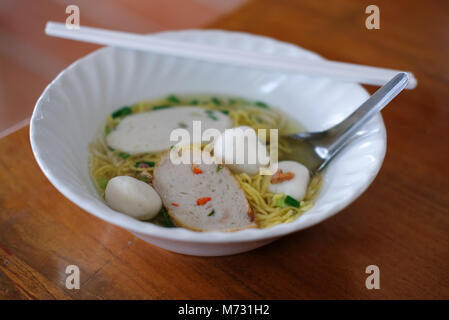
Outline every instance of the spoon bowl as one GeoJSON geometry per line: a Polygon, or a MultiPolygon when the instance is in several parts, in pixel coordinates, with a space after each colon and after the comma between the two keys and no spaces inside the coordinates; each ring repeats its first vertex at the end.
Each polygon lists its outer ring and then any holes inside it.
{"type": "Polygon", "coordinates": [[[308,168],[312,174],[323,170],[326,166],[344,146],[354,139],[359,136],[363,136],[364,132],[362,128],[373,116],[379,112],[395,97],[407,86],[409,79],[407,73],[399,73],[379,89],[343,121],[327,130],[318,132],[309,132],[299,133],[287,136],[291,143],[292,151],[286,156],[286,160],[292,160],[300,162],[308,168]]]}

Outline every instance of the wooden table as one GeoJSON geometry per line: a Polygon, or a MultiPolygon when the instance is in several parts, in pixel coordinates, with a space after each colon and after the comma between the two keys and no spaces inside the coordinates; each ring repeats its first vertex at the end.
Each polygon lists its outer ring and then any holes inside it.
{"type": "Polygon", "coordinates": [[[449,50],[449,30],[446,16],[449,11],[449,1],[375,1],[380,8],[381,30],[365,29],[365,8],[372,2],[364,1],[265,0],[251,2],[210,27],[251,32],[295,43],[331,59],[412,70],[420,82],[416,90],[404,92],[383,111],[388,134],[388,149],[383,167],[371,187],[354,203],[338,215],[312,228],[286,237],[272,244],[248,253],[228,257],[206,258],[185,256],[165,251],[141,241],[128,232],[99,220],[65,199],[44,177],[33,158],[29,144],[28,127],[0,140],[0,298],[109,299],[113,298],[162,299],[198,298],[205,299],[250,298],[289,299],[334,298],[338,299],[449,298],[449,106],[449,65],[447,61],[449,50]],[[73,263],[81,268],[81,290],[65,289],[65,267],[73,263]],[[367,290],[365,286],[365,267],[373,264],[380,267],[380,290],[367,290]]]}

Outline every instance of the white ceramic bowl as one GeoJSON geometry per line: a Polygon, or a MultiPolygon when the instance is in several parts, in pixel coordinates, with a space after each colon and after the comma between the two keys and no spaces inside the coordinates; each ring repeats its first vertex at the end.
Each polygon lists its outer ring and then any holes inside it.
{"type": "MultiPolygon", "coordinates": [[[[281,237],[316,224],[337,213],[357,198],[371,183],[381,166],[386,148],[386,135],[382,117],[378,115],[365,126],[365,135],[348,145],[328,167],[325,172],[323,185],[314,207],[293,222],[266,229],[245,230],[232,233],[213,232],[199,233],[180,228],[167,229],[134,219],[109,208],[95,190],[88,171],[88,144],[107,115],[119,107],[143,100],[156,98],[172,93],[210,93],[239,96],[264,101],[285,111],[311,131],[326,129],[345,118],[368,97],[367,92],[358,84],[338,82],[329,79],[302,75],[268,72],[148,53],[112,48],[103,48],[77,61],[59,74],[45,90],[37,102],[31,121],[30,130],[31,144],[37,162],[52,184],[65,196],[83,209],[108,222],[123,227],[149,243],[173,251],[185,254],[204,256],[228,255],[247,251],[267,244],[281,237]]],[[[188,30],[183,31],[159,33],[159,37],[211,44],[220,47],[230,47],[244,50],[301,57],[309,59],[322,59],[318,55],[295,46],[268,38],[242,33],[207,30],[188,30]]]]}

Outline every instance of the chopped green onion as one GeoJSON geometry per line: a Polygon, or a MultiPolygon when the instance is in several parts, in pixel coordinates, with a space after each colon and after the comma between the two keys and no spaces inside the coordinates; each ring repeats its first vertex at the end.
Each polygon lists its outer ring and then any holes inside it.
{"type": "Polygon", "coordinates": [[[131,107],[125,106],[120,109],[119,109],[112,113],[112,118],[114,118],[123,117],[132,113],[131,107]]]}
{"type": "Polygon", "coordinates": [[[219,105],[221,105],[221,101],[216,97],[212,97],[211,100],[214,104],[219,105]]]}
{"type": "Polygon", "coordinates": [[[197,105],[199,103],[198,100],[195,99],[191,101],[192,106],[193,105],[197,105]]]}
{"type": "Polygon", "coordinates": [[[276,207],[280,207],[282,208],[286,206],[285,202],[283,198],[280,198],[276,200],[275,205],[276,207]]]}
{"type": "Polygon", "coordinates": [[[166,98],[167,100],[168,101],[174,103],[179,103],[180,101],[178,97],[174,95],[170,95],[166,98]]]}
{"type": "Polygon", "coordinates": [[[97,182],[99,187],[103,190],[105,189],[109,180],[105,178],[99,178],[97,182]]]}
{"type": "Polygon", "coordinates": [[[212,210],[208,215],[208,216],[212,216],[215,212],[215,210],[212,210]]]}
{"type": "Polygon", "coordinates": [[[229,99],[229,104],[234,104],[238,101],[235,99],[231,99],[233,98],[229,99]]]}
{"type": "Polygon", "coordinates": [[[170,228],[175,227],[175,226],[171,220],[165,208],[162,208],[162,216],[164,220],[164,223],[163,223],[165,227],[170,228]]]}
{"type": "Polygon", "coordinates": [[[111,151],[115,151],[115,149],[109,146],[106,147],[111,151]]]}
{"type": "Polygon", "coordinates": [[[290,196],[287,195],[284,201],[286,205],[298,208],[300,207],[300,202],[290,196]]]}
{"type": "Polygon", "coordinates": [[[224,167],[221,165],[217,165],[216,173],[217,171],[217,173],[224,167]]]}
{"type": "Polygon", "coordinates": [[[111,131],[111,129],[108,124],[107,126],[106,124],[105,129],[105,135],[109,135],[111,131]]]}
{"type": "Polygon", "coordinates": [[[128,159],[126,158],[130,157],[130,154],[123,152],[121,152],[117,155],[123,159],[128,159]]]}
{"type": "Polygon", "coordinates": [[[221,110],[219,111],[226,115],[230,114],[229,113],[229,110],[221,110]]]}
{"type": "Polygon", "coordinates": [[[298,208],[300,207],[300,202],[288,195],[284,198],[280,198],[276,200],[275,205],[276,207],[280,207],[282,208],[288,206],[290,206],[298,208]]]}
{"type": "Polygon", "coordinates": [[[139,167],[140,164],[145,164],[149,166],[149,167],[153,167],[155,166],[155,162],[151,161],[138,161],[137,163],[136,161],[135,167],[139,167]]]}
{"type": "Polygon", "coordinates": [[[254,104],[257,106],[263,108],[268,108],[268,105],[260,101],[258,101],[254,104]]]}
{"type": "Polygon", "coordinates": [[[169,149],[173,149],[175,146],[175,145],[173,145],[169,147],[171,148],[169,149]]]}
{"type": "Polygon", "coordinates": [[[165,109],[171,107],[168,105],[157,105],[159,106],[155,106],[151,109],[156,110],[165,109]]]}
{"type": "Polygon", "coordinates": [[[213,120],[218,120],[218,118],[214,115],[214,111],[212,110],[206,109],[208,110],[205,110],[206,113],[209,118],[213,120]]]}

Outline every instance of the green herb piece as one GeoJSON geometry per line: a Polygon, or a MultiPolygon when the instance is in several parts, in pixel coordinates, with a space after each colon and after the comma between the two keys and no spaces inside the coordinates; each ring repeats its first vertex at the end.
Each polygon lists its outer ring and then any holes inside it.
{"type": "Polygon", "coordinates": [[[171,107],[168,105],[157,105],[159,106],[155,106],[151,109],[156,110],[165,109],[171,107]]]}
{"type": "Polygon", "coordinates": [[[106,124],[105,129],[105,135],[109,135],[111,131],[111,129],[108,124],[107,126],[106,124]]]}
{"type": "Polygon", "coordinates": [[[112,113],[112,118],[114,118],[123,117],[132,113],[131,107],[125,106],[120,109],[119,109],[112,113]]]}
{"type": "Polygon", "coordinates": [[[233,104],[237,103],[237,100],[235,99],[231,99],[233,98],[229,99],[229,103],[228,101],[229,104],[233,104]]]}
{"type": "Polygon", "coordinates": [[[153,167],[155,166],[155,162],[151,161],[138,161],[137,163],[136,161],[135,167],[138,168],[140,164],[145,164],[149,166],[149,167],[153,167]]]}
{"type": "Polygon", "coordinates": [[[217,165],[216,173],[217,171],[217,173],[224,167],[221,165],[217,165]]]}
{"type": "Polygon", "coordinates": [[[208,215],[208,216],[212,216],[215,212],[215,210],[212,210],[208,215]]]}
{"type": "Polygon", "coordinates": [[[99,187],[103,190],[105,189],[109,180],[105,178],[99,178],[97,182],[99,187]]]}
{"type": "Polygon", "coordinates": [[[178,125],[178,127],[183,128],[188,128],[188,125],[183,122],[179,122],[178,125]]]}
{"type": "Polygon", "coordinates": [[[260,101],[258,101],[254,104],[257,106],[263,108],[268,108],[268,105],[260,101]]]}
{"type": "Polygon", "coordinates": [[[216,97],[212,97],[211,100],[214,104],[219,105],[221,105],[221,101],[216,97]]]}
{"type": "Polygon", "coordinates": [[[180,101],[178,97],[174,95],[170,95],[166,98],[167,100],[168,101],[174,103],[179,103],[180,101]]]}
{"type": "Polygon", "coordinates": [[[198,100],[195,99],[191,101],[192,106],[193,105],[197,105],[199,103],[198,100]]]}
{"type": "Polygon", "coordinates": [[[130,157],[130,154],[123,152],[121,152],[117,155],[123,159],[128,159],[126,158],[130,157]]]}
{"type": "Polygon", "coordinates": [[[175,227],[175,226],[171,220],[165,208],[162,208],[162,215],[164,222],[163,220],[163,225],[168,228],[170,228],[175,227]]]}
{"type": "Polygon", "coordinates": [[[173,145],[169,147],[171,148],[169,149],[173,149],[175,146],[175,145],[173,145]]]}
{"type": "Polygon", "coordinates": [[[300,202],[290,196],[287,195],[284,201],[286,205],[298,208],[300,207],[300,202]]]}
{"type": "Polygon", "coordinates": [[[286,206],[284,199],[280,198],[276,200],[275,205],[277,207],[278,207],[282,208],[286,206]]]}
{"type": "Polygon", "coordinates": [[[111,151],[115,151],[115,149],[109,146],[106,147],[111,151]]]}
{"type": "Polygon", "coordinates": [[[212,110],[206,109],[208,110],[205,110],[206,113],[209,118],[216,121],[217,120],[219,119],[214,115],[214,111],[212,110]]]}
{"type": "Polygon", "coordinates": [[[230,114],[229,113],[229,110],[221,110],[219,111],[226,115],[230,114]]]}

